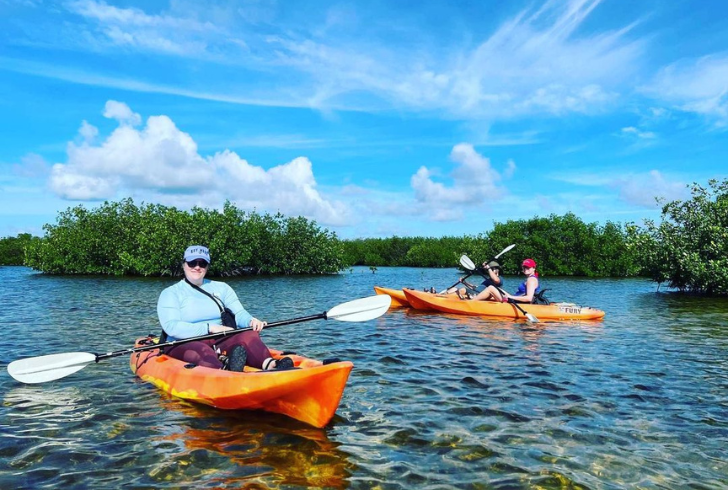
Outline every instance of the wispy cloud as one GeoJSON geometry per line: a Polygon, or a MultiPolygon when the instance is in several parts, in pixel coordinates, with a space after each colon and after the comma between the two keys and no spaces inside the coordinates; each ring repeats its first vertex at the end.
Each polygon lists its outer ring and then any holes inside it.
{"type": "Polygon", "coordinates": [[[203,8],[186,3],[192,10],[183,15],[181,10],[150,14],[138,8],[115,7],[93,0],[76,0],[65,5],[83,21],[77,28],[84,33],[70,49],[118,48],[155,55],[193,58],[212,63],[244,65],[249,75],[232,88],[213,81],[207,91],[178,87],[167,82],[143,81],[126,76],[74,72],[70,69],[24,66],[16,60],[14,69],[75,82],[236,103],[293,107],[312,107],[324,111],[344,109],[378,111],[395,109],[422,112],[437,111],[455,119],[493,119],[539,115],[599,112],[618,99],[623,83],[637,70],[645,45],[640,39],[631,39],[631,24],[615,31],[580,31],[589,14],[600,6],[601,0],[548,1],[538,9],[525,9],[473,45],[429,49],[435,40],[423,47],[415,43],[394,45],[333,26],[357,17],[354,9],[328,10],[326,27],[313,32],[285,24],[257,28],[233,10],[225,23],[222,16],[205,15],[203,8]]]}
{"type": "Polygon", "coordinates": [[[221,61],[228,56],[238,56],[246,51],[246,43],[232,33],[212,23],[168,13],[151,15],[138,8],[123,8],[92,0],[76,0],[65,4],[69,11],[82,17],[89,27],[86,38],[94,43],[96,48],[119,47],[142,51],[185,57],[215,57],[221,61]]]}
{"type": "Polygon", "coordinates": [[[728,53],[720,53],[702,57],[682,60],[671,64],[661,70],[654,78],[652,84],[642,88],[646,93],[668,104],[672,107],[681,111],[692,112],[708,117],[719,127],[728,127],[728,53]]]}
{"type": "Polygon", "coordinates": [[[675,200],[685,200],[689,195],[685,182],[669,181],[659,170],[652,170],[647,173],[637,173],[626,175],[618,179],[614,180],[611,186],[619,190],[619,197],[625,202],[647,208],[658,208],[660,200],[670,201],[675,200]]]}

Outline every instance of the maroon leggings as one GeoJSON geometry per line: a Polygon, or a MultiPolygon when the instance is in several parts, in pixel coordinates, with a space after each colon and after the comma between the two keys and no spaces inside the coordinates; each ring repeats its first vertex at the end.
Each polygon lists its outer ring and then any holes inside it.
{"type": "Polygon", "coordinates": [[[247,352],[246,365],[257,368],[262,368],[263,361],[271,355],[267,347],[260,338],[259,333],[251,330],[221,340],[211,339],[187,342],[165,350],[165,354],[177,359],[200,366],[220,369],[222,364],[217,355],[216,348],[225,353],[230,354],[235,345],[243,345],[247,352]]]}

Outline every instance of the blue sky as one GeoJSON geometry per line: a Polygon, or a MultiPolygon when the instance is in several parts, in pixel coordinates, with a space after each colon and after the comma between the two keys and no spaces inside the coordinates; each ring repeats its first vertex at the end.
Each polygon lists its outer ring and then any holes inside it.
{"type": "Polygon", "coordinates": [[[470,235],[491,229],[494,222],[573,212],[586,222],[636,222],[661,216],[654,197],[671,200],[689,197],[686,184],[728,178],[728,3],[721,1],[606,0],[429,2],[383,1],[124,1],[74,0],[70,1],[0,0],[0,236],[42,232],[43,223],[54,223],[58,212],[81,203],[88,207],[130,196],[138,203],[159,203],[184,209],[195,205],[219,209],[227,198],[243,209],[307,216],[343,237],[470,235]]]}

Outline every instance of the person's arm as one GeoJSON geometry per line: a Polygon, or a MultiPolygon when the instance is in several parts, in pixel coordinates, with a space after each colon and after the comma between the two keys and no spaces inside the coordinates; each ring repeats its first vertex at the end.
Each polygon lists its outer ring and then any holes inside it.
{"type": "Polygon", "coordinates": [[[520,296],[511,296],[512,299],[519,302],[527,303],[531,303],[534,297],[535,291],[538,286],[538,279],[535,277],[529,277],[526,282],[526,295],[520,296]]]}
{"type": "Polygon", "coordinates": [[[181,320],[181,308],[179,299],[175,293],[168,288],[161,293],[158,301],[157,310],[160,323],[164,331],[170,336],[174,338],[181,339],[205,335],[208,333],[208,327],[206,323],[192,323],[181,320]]]}
{"type": "Polygon", "coordinates": [[[487,271],[490,278],[492,284],[498,287],[502,287],[503,283],[503,281],[501,277],[497,274],[494,271],[486,262],[484,265],[483,263],[483,268],[487,271]]]}
{"type": "Polygon", "coordinates": [[[240,328],[256,327],[254,320],[256,320],[243,306],[233,289],[225,283],[221,283],[222,287],[221,298],[225,306],[231,310],[235,315],[236,323],[239,329],[240,328]]]}

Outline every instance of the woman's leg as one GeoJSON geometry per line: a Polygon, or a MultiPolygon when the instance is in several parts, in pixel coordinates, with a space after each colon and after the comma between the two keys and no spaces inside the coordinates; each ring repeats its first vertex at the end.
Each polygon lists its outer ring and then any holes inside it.
{"type": "Polygon", "coordinates": [[[271,357],[270,351],[260,338],[259,333],[254,331],[250,330],[235,335],[218,343],[217,346],[220,350],[225,351],[229,354],[235,345],[242,345],[246,348],[247,354],[247,358],[246,365],[261,369],[263,362],[266,358],[271,357]]]}
{"type": "Polygon", "coordinates": [[[472,300],[478,300],[482,301],[489,300],[500,301],[502,300],[502,296],[498,290],[498,289],[491,285],[476,295],[472,300]]]}
{"type": "Polygon", "coordinates": [[[209,340],[193,341],[177,345],[165,350],[165,354],[188,363],[195,364],[199,366],[219,369],[223,366],[209,340]]]}

